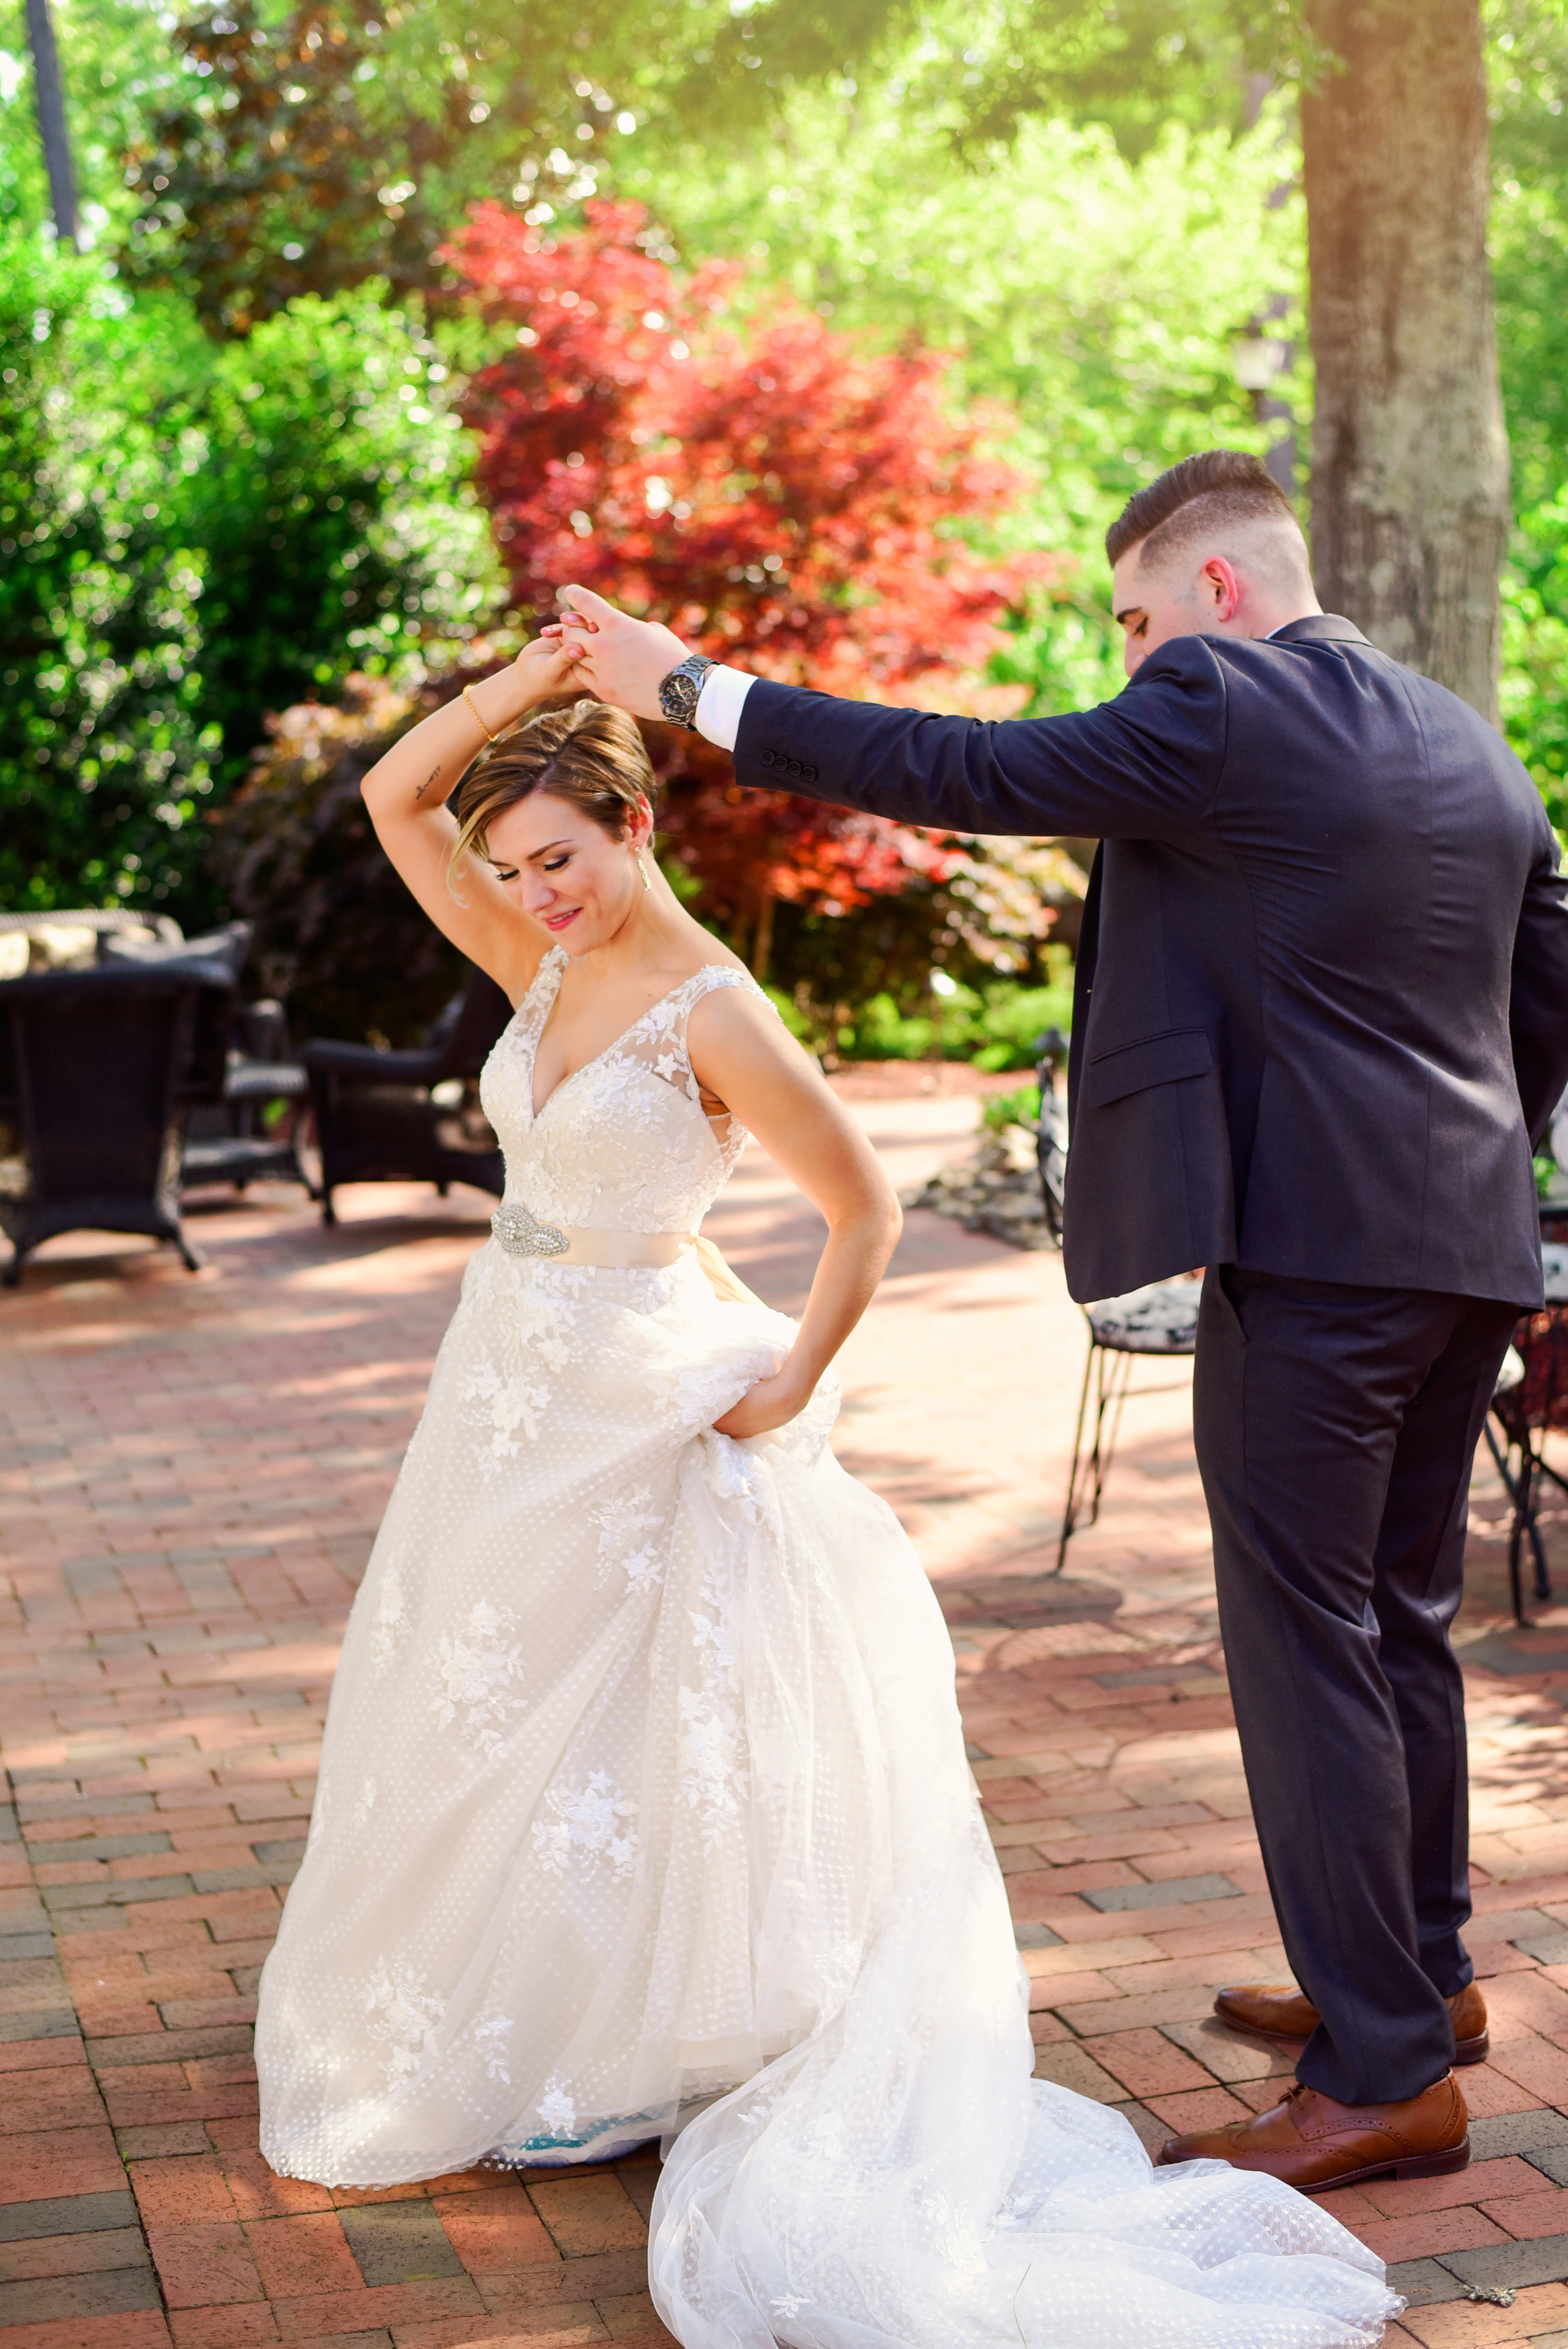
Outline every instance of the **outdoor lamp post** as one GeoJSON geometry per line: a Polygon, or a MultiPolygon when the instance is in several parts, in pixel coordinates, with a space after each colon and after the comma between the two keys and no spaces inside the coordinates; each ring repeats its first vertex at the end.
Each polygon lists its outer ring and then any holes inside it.
{"type": "MultiPolygon", "coordinates": [[[[1233,372],[1240,387],[1251,394],[1259,421],[1283,423],[1285,429],[1265,452],[1265,464],[1287,496],[1295,496],[1296,450],[1294,412],[1288,401],[1274,395],[1273,387],[1291,369],[1295,348],[1289,341],[1267,332],[1268,317],[1250,320],[1247,330],[1232,344],[1233,372]]],[[[1270,316],[1281,315],[1284,306],[1283,297],[1271,305],[1270,316]]]]}
{"type": "Polygon", "coordinates": [[[1242,388],[1255,395],[1266,394],[1275,379],[1289,366],[1291,347],[1281,339],[1257,335],[1249,335],[1237,340],[1233,348],[1233,373],[1242,388]]]}

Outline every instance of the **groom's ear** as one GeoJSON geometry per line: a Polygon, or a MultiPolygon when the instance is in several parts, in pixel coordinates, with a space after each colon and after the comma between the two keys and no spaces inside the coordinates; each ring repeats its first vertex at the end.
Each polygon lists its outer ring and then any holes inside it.
{"type": "Polygon", "coordinates": [[[1215,555],[1206,559],[1201,568],[1198,582],[1200,595],[1204,605],[1212,608],[1214,619],[1222,624],[1233,617],[1242,602],[1243,589],[1236,571],[1226,557],[1215,555]]]}

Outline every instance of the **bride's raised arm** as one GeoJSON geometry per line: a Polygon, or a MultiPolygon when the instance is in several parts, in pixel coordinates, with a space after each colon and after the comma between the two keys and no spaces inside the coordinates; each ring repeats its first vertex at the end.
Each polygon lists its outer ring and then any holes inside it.
{"type": "Polygon", "coordinates": [[[777,1375],[760,1381],[715,1425],[731,1436],[756,1435],[795,1418],[871,1300],[900,1234],[903,1217],[894,1191],[863,1133],[835,1096],[817,1067],[767,1004],[743,989],[728,988],[707,994],[693,1009],[686,1037],[692,1067],[706,1095],[717,1096],[822,1214],[829,1231],[796,1340],[777,1375]]]}
{"type": "Polygon", "coordinates": [[[549,943],[547,933],[505,894],[490,867],[472,854],[461,858],[456,875],[449,877],[458,826],[445,802],[478,755],[542,703],[571,692],[573,663],[554,641],[540,639],[524,647],[509,667],[471,687],[404,735],[363,779],[362,794],[380,843],[398,874],[434,924],[516,1002],[521,1000],[549,943]]]}

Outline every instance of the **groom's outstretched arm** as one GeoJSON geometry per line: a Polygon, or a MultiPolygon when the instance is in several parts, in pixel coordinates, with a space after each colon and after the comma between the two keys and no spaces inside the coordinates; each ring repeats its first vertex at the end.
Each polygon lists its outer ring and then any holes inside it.
{"type": "MultiPolygon", "coordinates": [[[[1204,639],[1180,638],[1150,656],[1118,698],[1091,711],[1042,719],[993,723],[836,698],[723,668],[709,670],[696,715],[698,730],[734,753],[741,783],[788,791],[934,828],[993,834],[1170,837],[1191,829],[1215,795],[1224,752],[1227,714],[1224,674],[1204,639]]],[[[566,629],[579,649],[578,674],[589,690],[641,716],[659,717],[658,685],[688,649],[667,629],[634,620],[586,591],[569,588],[566,629]]]]}
{"type": "Polygon", "coordinates": [[[1117,699],[1085,713],[995,723],[848,700],[756,678],[745,697],[733,745],[738,781],[746,785],[786,790],[928,827],[982,834],[1162,837],[1188,832],[1213,798],[1225,744],[1225,698],[1222,674],[1205,643],[1194,636],[1151,657],[1117,699]]]}

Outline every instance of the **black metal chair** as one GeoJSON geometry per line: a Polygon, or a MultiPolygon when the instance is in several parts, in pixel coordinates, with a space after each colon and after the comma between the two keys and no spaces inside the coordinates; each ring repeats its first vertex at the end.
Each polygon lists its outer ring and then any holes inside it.
{"type": "Polygon", "coordinates": [[[119,965],[20,978],[0,986],[0,1225],[13,1242],[13,1254],[0,1281],[16,1287],[26,1257],[45,1238],[78,1227],[139,1233],[174,1243],[189,1269],[197,1270],[205,1259],[183,1235],[179,1211],[181,1121],[198,1025],[201,980],[191,971],[119,965]]]}
{"type": "Polygon", "coordinates": [[[362,1045],[317,1039],[304,1046],[303,1059],[309,1080],[321,1160],[320,1191],[325,1223],[335,1223],[333,1190],[350,1182],[405,1180],[432,1181],[443,1196],[452,1182],[464,1182],[500,1196],[504,1191],[504,1163],[494,1135],[479,1112],[473,1088],[484,1061],[512,1016],[512,1006],[495,981],[475,968],[462,995],[453,999],[418,1050],[387,1051],[362,1045]]]}
{"type": "Polygon", "coordinates": [[[1538,1603],[1550,1603],[1553,1594],[1537,1516],[1539,1490],[1543,1477],[1568,1494],[1568,1479],[1547,1463],[1543,1454],[1548,1432],[1568,1426],[1568,1247],[1546,1242],[1542,1248],[1546,1305],[1542,1312],[1522,1317],[1495,1386],[1483,1433],[1510,1503],[1509,1564],[1511,1597],[1515,1620],[1524,1624],[1522,1561],[1527,1541],[1532,1564],[1532,1596],[1538,1603]]]}
{"type": "Polygon", "coordinates": [[[1062,1569],[1070,1538],[1078,1526],[1095,1524],[1113,1454],[1135,1357],[1193,1355],[1202,1283],[1196,1277],[1156,1282],[1125,1296],[1084,1305],[1089,1341],[1055,1573],[1062,1569]]]}
{"type": "Polygon", "coordinates": [[[1034,1047],[1040,1105],[1036,1129],[1037,1151],[1047,1229],[1058,1249],[1062,1246],[1065,1186],[1068,1143],[1068,1117],[1066,1102],[1057,1090],[1058,1072],[1066,1067],[1069,1040],[1060,1030],[1052,1028],[1036,1040],[1034,1047]]]}
{"type": "Polygon", "coordinates": [[[187,1121],[182,1174],[185,1189],[227,1184],[242,1193],[251,1182],[282,1180],[299,1183],[314,1196],[319,1195],[301,1151],[308,1123],[309,1078],[292,1050],[283,1005],[265,999],[235,1008],[232,1033],[240,1040],[227,1049],[215,1098],[210,1094],[193,1107],[187,1121]],[[279,1103],[286,1105],[276,1123],[267,1123],[267,1112],[279,1103]]]}

